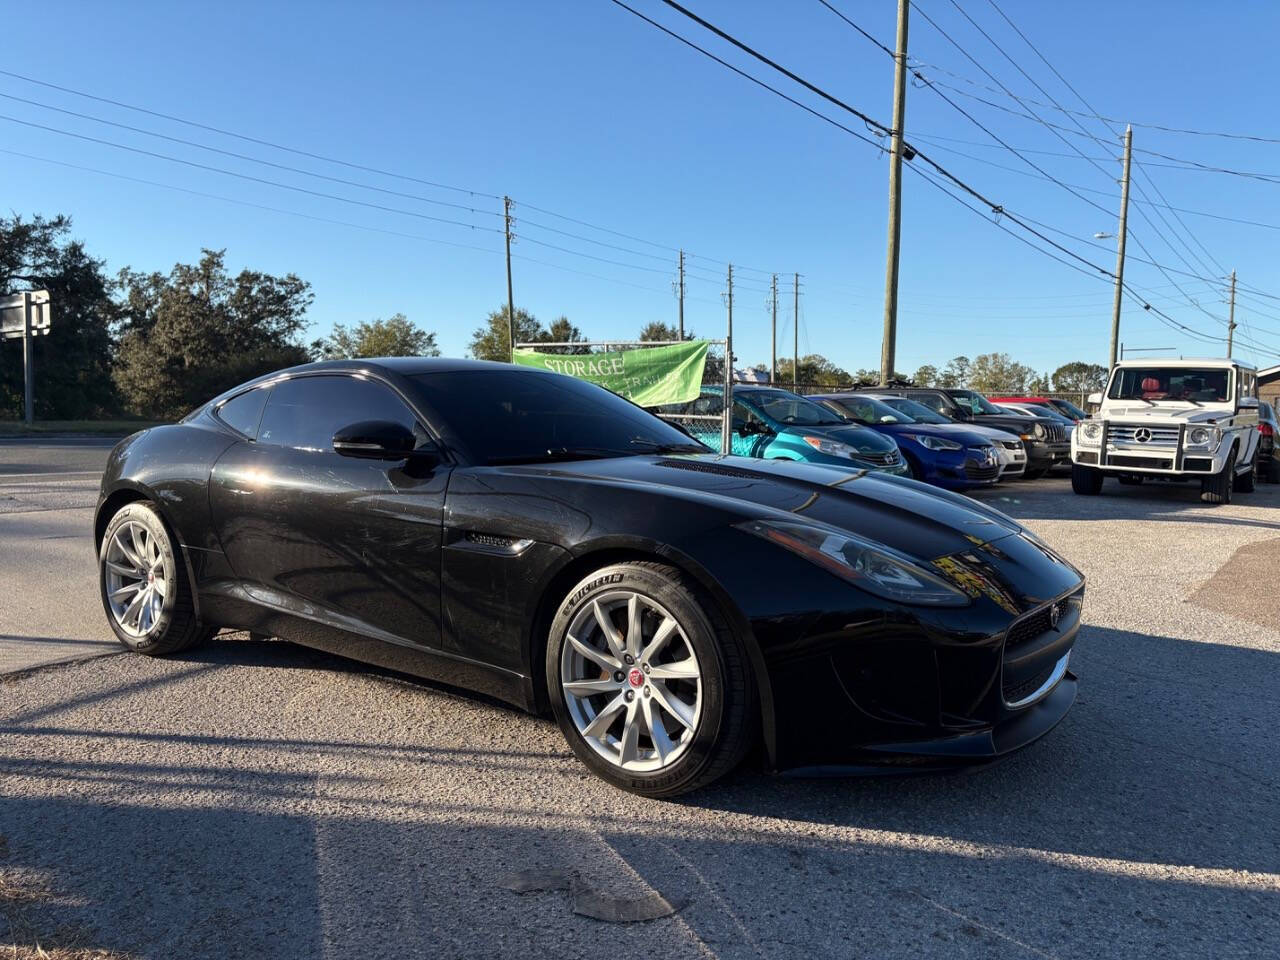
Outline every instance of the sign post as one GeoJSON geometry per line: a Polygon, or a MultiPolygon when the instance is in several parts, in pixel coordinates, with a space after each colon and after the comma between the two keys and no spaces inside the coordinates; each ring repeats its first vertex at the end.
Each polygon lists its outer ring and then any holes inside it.
{"type": "Polygon", "coordinates": [[[0,339],[8,340],[21,338],[23,342],[24,394],[24,419],[29,426],[34,421],[34,353],[32,339],[36,336],[48,334],[50,324],[50,295],[47,290],[23,292],[0,298],[0,339]]]}

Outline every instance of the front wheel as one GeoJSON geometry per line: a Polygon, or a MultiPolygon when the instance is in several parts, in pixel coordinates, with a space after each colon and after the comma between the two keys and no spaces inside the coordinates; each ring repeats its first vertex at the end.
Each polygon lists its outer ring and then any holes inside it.
{"type": "Polygon", "coordinates": [[[1103,471],[1073,462],[1071,470],[1071,483],[1074,494],[1093,496],[1101,493],[1104,478],[1103,471]]]}
{"type": "Polygon", "coordinates": [[[632,562],[605,566],[570,589],[551,625],[546,656],[548,692],[557,721],[573,752],[597,775],[620,788],[649,797],[670,797],[706,786],[737,766],[754,739],[755,689],[742,640],[729,627],[711,599],[695,583],[675,569],[658,563],[632,562]]]}
{"type": "Polygon", "coordinates": [[[1201,500],[1206,503],[1213,504],[1230,504],[1235,481],[1235,467],[1237,456],[1236,450],[1232,450],[1222,470],[1214,476],[1204,478],[1201,482],[1201,500]]]}
{"type": "Polygon", "coordinates": [[[132,502],[123,507],[109,520],[99,552],[100,591],[108,622],[122,645],[132,651],[149,655],[162,655],[178,652],[209,636],[195,616],[191,589],[173,542],[164,523],[152,507],[144,502],[132,502]]]}

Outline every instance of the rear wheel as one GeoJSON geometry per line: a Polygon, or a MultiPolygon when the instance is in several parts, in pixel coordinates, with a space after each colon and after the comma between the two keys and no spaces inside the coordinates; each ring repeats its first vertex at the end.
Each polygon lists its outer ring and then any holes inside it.
{"type": "Polygon", "coordinates": [[[1202,502],[1213,504],[1229,504],[1235,483],[1235,465],[1237,456],[1236,451],[1232,450],[1222,470],[1216,475],[1202,479],[1201,484],[1201,498],[1202,502]]]}
{"type": "Polygon", "coordinates": [[[570,591],[552,622],[546,656],[548,692],[560,729],[576,755],[595,773],[617,787],[650,797],[672,797],[710,784],[738,764],[751,744],[754,732],[755,690],[744,646],[703,591],[676,569],[658,563],[634,562],[609,565],[587,576],[570,591]]]}
{"type": "Polygon", "coordinates": [[[155,510],[146,502],[133,502],[122,507],[108,523],[100,548],[99,563],[101,596],[110,626],[123,646],[132,651],[149,655],[165,655],[185,649],[207,638],[212,632],[202,627],[195,615],[191,588],[169,532],[155,510]]]}
{"type": "Polygon", "coordinates": [[[1071,481],[1073,492],[1079,495],[1099,495],[1102,489],[1104,477],[1103,473],[1098,469],[1082,465],[1074,462],[1071,469],[1071,481]]]}

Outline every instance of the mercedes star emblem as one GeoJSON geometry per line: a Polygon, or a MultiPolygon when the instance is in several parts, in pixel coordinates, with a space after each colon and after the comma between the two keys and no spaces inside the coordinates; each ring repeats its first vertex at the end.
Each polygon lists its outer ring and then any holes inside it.
{"type": "Polygon", "coordinates": [[[1134,441],[1141,443],[1146,443],[1150,441],[1152,437],[1151,429],[1144,427],[1138,427],[1134,433],[1134,441]]]}

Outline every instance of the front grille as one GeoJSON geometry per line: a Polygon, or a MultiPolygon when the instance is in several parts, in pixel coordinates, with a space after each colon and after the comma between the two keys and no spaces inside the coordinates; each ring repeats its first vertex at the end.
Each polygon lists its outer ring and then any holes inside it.
{"type": "Polygon", "coordinates": [[[1046,426],[1049,441],[1057,443],[1066,441],[1068,438],[1066,430],[1063,425],[1055,423],[1051,423],[1046,426]]]}
{"type": "Polygon", "coordinates": [[[1166,458],[1148,457],[1113,454],[1108,457],[1108,466],[1124,466],[1153,469],[1172,469],[1172,461],[1166,458]]]}
{"type": "Polygon", "coordinates": [[[1012,440],[1008,441],[1000,441],[1005,449],[1013,451],[1018,451],[1022,449],[1023,446],[1020,440],[1012,440]]]}
{"type": "Polygon", "coordinates": [[[870,463],[878,465],[897,465],[900,461],[900,456],[896,450],[891,450],[885,453],[861,452],[857,454],[857,459],[870,463]]]}
{"type": "Polygon", "coordinates": [[[1046,607],[1015,623],[1006,636],[1006,650],[1013,648],[1036,638],[1052,629],[1050,607],[1046,607]]]}
{"type": "Polygon", "coordinates": [[[974,481],[983,481],[996,478],[1001,470],[998,463],[988,465],[974,460],[967,460],[965,466],[965,474],[968,479],[974,481]]]}
{"type": "Polygon", "coordinates": [[[1053,672],[1055,664],[1051,663],[1033,676],[1015,684],[1002,684],[1002,692],[1007,703],[1015,704],[1029,696],[1041,687],[1049,678],[1053,672]]]}
{"type": "Polygon", "coordinates": [[[1109,423],[1107,431],[1107,442],[1112,443],[1128,444],[1156,447],[1177,448],[1180,432],[1178,426],[1149,426],[1137,424],[1109,423]]]}

